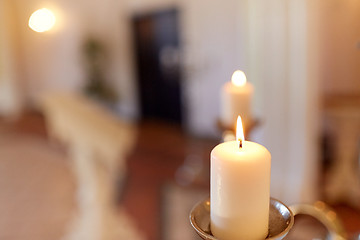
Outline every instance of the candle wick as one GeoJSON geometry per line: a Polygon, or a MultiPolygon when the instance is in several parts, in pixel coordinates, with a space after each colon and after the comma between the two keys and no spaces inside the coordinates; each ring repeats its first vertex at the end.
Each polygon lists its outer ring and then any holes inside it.
{"type": "Polygon", "coordinates": [[[242,139],[239,139],[239,148],[242,148],[243,143],[242,145],[242,139]]]}

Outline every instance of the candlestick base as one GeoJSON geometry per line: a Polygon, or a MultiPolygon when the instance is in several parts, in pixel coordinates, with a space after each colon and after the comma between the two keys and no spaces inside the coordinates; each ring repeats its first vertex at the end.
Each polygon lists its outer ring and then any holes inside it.
{"type": "MultiPolygon", "coordinates": [[[[273,198],[270,199],[269,226],[269,233],[266,240],[279,240],[284,238],[288,234],[294,223],[294,216],[300,214],[309,215],[319,220],[328,229],[329,235],[327,239],[340,240],[344,240],[346,239],[344,231],[341,224],[332,213],[332,218],[327,217],[332,210],[323,203],[319,205],[315,205],[301,204],[289,207],[280,201],[273,198]]],[[[202,239],[207,240],[219,240],[211,234],[210,225],[210,198],[195,205],[190,213],[190,221],[193,228],[202,239]]]]}

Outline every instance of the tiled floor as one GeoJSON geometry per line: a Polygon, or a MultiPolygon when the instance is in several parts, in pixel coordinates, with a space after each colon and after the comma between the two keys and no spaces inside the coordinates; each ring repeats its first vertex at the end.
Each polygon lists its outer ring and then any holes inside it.
{"type": "Polygon", "coordinates": [[[0,239],[35,240],[39,239],[44,240],[60,239],[64,234],[67,226],[74,212],[75,207],[74,202],[74,193],[75,187],[72,174],[68,166],[68,162],[64,152],[52,147],[44,138],[36,137],[24,134],[21,135],[1,132],[0,138],[0,239]]]}

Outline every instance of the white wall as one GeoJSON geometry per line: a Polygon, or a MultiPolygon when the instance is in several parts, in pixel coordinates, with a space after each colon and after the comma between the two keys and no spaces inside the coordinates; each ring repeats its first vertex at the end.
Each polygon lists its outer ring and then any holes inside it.
{"type": "Polygon", "coordinates": [[[185,80],[185,96],[187,103],[188,117],[187,121],[189,131],[194,134],[208,136],[218,136],[219,132],[216,126],[216,122],[219,117],[220,99],[220,89],[225,82],[229,81],[233,72],[237,69],[244,69],[246,47],[239,36],[243,26],[240,16],[240,3],[245,1],[188,1],[183,11],[184,17],[183,27],[184,43],[184,60],[186,77],[185,80]]]}
{"type": "Polygon", "coordinates": [[[39,97],[46,91],[55,89],[60,90],[71,90],[78,89],[83,79],[83,75],[79,57],[80,33],[76,16],[75,6],[69,2],[61,4],[55,1],[44,3],[41,1],[37,1],[15,0],[17,17],[19,24],[17,29],[19,38],[19,43],[21,50],[20,60],[23,66],[21,76],[25,93],[25,97],[30,105],[36,105],[39,97]],[[48,32],[42,33],[38,33],[31,30],[27,25],[30,16],[36,9],[47,7],[53,11],[57,18],[55,27],[48,32]]]}
{"type": "Polygon", "coordinates": [[[18,22],[22,23],[17,29],[20,37],[21,57],[23,64],[22,74],[25,98],[30,105],[36,106],[40,97],[44,92],[53,90],[64,91],[80,91],[84,85],[87,77],[84,68],[82,46],[89,36],[101,41],[106,48],[108,59],[106,73],[106,78],[119,92],[120,99],[118,107],[119,111],[129,118],[136,118],[138,114],[136,90],[133,74],[131,36],[129,26],[128,12],[125,12],[121,1],[108,0],[100,1],[66,1],[54,0],[45,3],[39,0],[15,0],[18,22]],[[54,29],[44,33],[36,33],[28,28],[27,21],[33,11],[46,6],[55,13],[57,20],[54,29]]]}
{"type": "Polygon", "coordinates": [[[313,8],[310,1],[296,0],[274,0],[270,1],[254,0],[249,2],[249,63],[249,76],[254,80],[257,93],[255,97],[255,106],[262,123],[259,133],[255,137],[257,141],[262,143],[268,148],[272,155],[272,166],[271,195],[288,203],[314,201],[317,197],[318,155],[318,117],[319,113],[318,104],[318,88],[316,44],[316,33],[311,25],[316,25],[311,12],[313,8]]]}
{"type": "Polygon", "coordinates": [[[19,82],[17,81],[16,66],[16,50],[14,44],[14,35],[12,29],[14,26],[14,22],[12,16],[13,11],[12,6],[8,0],[1,0],[0,3],[0,115],[6,117],[16,117],[21,110],[21,103],[19,82]]]}

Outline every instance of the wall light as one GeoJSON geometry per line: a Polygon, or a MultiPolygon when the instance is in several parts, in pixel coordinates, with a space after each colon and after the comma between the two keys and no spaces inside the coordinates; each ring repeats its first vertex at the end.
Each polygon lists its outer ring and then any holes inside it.
{"type": "Polygon", "coordinates": [[[50,30],[54,25],[56,21],[55,15],[49,10],[45,8],[43,8],[36,11],[30,16],[28,26],[33,30],[37,32],[44,32],[50,30]]]}

